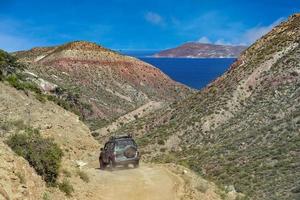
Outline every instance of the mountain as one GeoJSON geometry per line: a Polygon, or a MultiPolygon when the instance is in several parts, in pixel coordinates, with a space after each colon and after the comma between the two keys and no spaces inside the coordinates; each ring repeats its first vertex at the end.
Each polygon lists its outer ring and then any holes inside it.
{"type": "Polygon", "coordinates": [[[28,51],[15,52],[14,55],[18,57],[19,61],[23,63],[27,63],[28,70],[42,78],[51,82],[62,88],[66,89],[74,94],[85,104],[88,109],[79,109],[84,113],[83,118],[95,129],[128,112],[134,110],[151,101],[164,102],[171,102],[184,98],[193,92],[192,90],[187,87],[172,80],[158,69],[151,65],[132,57],[120,55],[118,53],[93,43],[81,41],[75,41],[58,46],[48,47],[34,48],[28,51]]]}
{"type": "Polygon", "coordinates": [[[175,162],[190,168],[222,186],[243,193],[251,199],[300,199],[300,193],[300,99],[300,14],[295,14],[286,21],[277,26],[242,53],[228,71],[199,92],[181,101],[174,103],[168,107],[125,126],[115,134],[127,132],[132,133],[139,138],[138,142],[143,149],[145,159],[158,162],[175,162]]]}
{"type": "Polygon", "coordinates": [[[155,54],[154,53],[154,57],[160,57],[181,58],[233,58],[238,57],[246,48],[245,46],[241,46],[221,45],[207,44],[195,42],[189,42],[175,48],[164,50],[155,54]]]}

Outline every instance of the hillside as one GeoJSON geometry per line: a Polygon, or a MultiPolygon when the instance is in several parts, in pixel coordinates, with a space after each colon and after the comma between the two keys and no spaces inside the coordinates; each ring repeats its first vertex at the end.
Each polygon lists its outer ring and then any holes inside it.
{"type": "Polygon", "coordinates": [[[70,91],[84,103],[88,109],[80,109],[85,121],[94,129],[101,127],[114,119],[134,110],[151,101],[164,102],[171,102],[182,99],[192,93],[192,90],[183,85],[172,80],[158,69],[150,65],[132,57],[124,56],[93,43],[77,41],[54,47],[34,48],[28,51],[24,51],[13,53],[18,57],[20,62],[26,63],[29,70],[40,77],[70,91]]]}
{"type": "Polygon", "coordinates": [[[234,58],[239,56],[244,49],[245,51],[246,47],[245,46],[241,46],[221,45],[207,44],[195,42],[190,42],[181,45],[177,47],[165,50],[162,51],[155,54],[154,57],[160,57],[181,58],[234,58]]]}
{"type": "Polygon", "coordinates": [[[32,84],[31,80],[36,80],[25,76],[23,65],[16,62],[15,58],[0,49],[0,156],[0,199],[30,199],[57,200],[66,199],[93,200],[104,199],[109,200],[120,199],[129,200],[136,199],[177,200],[181,199],[196,200],[219,200],[225,195],[229,200],[241,195],[234,192],[226,194],[214,184],[200,177],[183,166],[146,164],[142,163],[140,167],[136,169],[122,168],[111,171],[111,170],[100,171],[98,167],[99,145],[92,136],[87,126],[79,120],[79,116],[65,110],[49,97],[44,94],[32,84]],[[41,175],[40,168],[47,171],[57,169],[57,180],[50,186],[45,176],[41,175]],[[43,165],[57,156],[57,151],[49,146],[49,141],[57,146],[62,152],[62,162],[43,165]],[[21,153],[29,151],[26,157],[21,153]],[[44,155],[43,160],[38,160],[42,157],[38,154],[44,155]],[[17,138],[12,144],[11,138],[17,138]],[[38,141],[36,135],[42,136],[38,141]]]}
{"type": "Polygon", "coordinates": [[[195,95],[173,104],[166,109],[161,110],[150,116],[145,117],[122,128],[121,132],[132,132],[139,138],[139,143],[143,148],[146,159],[158,162],[175,162],[186,166],[214,181],[226,188],[233,188],[237,191],[245,194],[252,199],[299,199],[300,155],[300,49],[300,14],[295,14],[260,39],[245,51],[241,55],[227,72],[195,95]]]}

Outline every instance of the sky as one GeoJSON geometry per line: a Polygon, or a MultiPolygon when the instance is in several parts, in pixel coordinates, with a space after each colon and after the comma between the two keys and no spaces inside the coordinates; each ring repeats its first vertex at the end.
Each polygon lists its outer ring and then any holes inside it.
{"type": "Polygon", "coordinates": [[[76,40],[83,40],[95,42],[108,48],[119,50],[159,50],[174,47],[186,42],[195,41],[206,43],[237,45],[249,45],[264,34],[269,31],[276,25],[285,20],[292,14],[300,11],[300,0],[97,0],[42,0],[0,0],[0,48],[9,51],[23,50],[38,46],[48,46],[57,45],[76,40]]]}

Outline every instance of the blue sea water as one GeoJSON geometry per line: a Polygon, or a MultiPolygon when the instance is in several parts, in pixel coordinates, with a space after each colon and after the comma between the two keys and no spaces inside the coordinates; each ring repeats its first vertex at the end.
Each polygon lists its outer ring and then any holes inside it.
{"type": "Polygon", "coordinates": [[[158,68],[174,80],[175,80],[195,89],[200,89],[204,87],[209,83],[225,72],[235,60],[234,58],[223,58],[211,59],[189,58],[164,58],[142,57],[138,58],[148,63],[153,65],[158,68]]]}

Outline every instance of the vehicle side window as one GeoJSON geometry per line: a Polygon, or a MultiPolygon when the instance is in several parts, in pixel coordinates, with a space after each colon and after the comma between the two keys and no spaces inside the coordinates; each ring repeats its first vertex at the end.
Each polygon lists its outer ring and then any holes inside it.
{"type": "Polygon", "coordinates": [[[110,143],[108,148],[110,149],[108,150],[113,150],[114,148],[114,143],[110,143]]]}
{"type": "Polygon", "coordinates": [[[104,148],[107,152],[107,150],[110,151],[114,149],[114,143],[113,142],[109,142],[107,143],[106,143],[104,148]]]}

